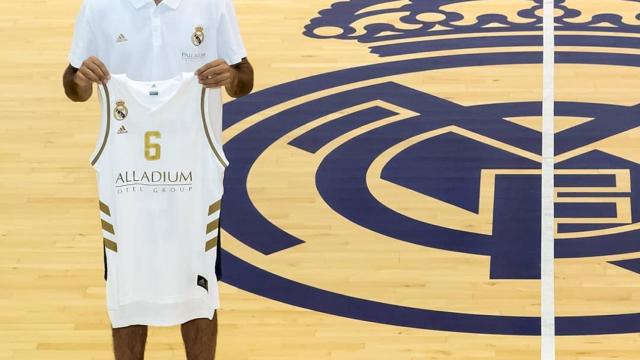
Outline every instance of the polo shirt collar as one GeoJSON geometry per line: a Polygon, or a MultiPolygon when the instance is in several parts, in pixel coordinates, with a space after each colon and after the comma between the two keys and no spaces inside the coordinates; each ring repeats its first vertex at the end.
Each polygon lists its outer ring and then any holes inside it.
{"type": "MultiPolygon", "coordinates": [[[[160,4],[160,5],[164,4],[174,10],[178,7],[181,1],[182,0],[163,0],[160,4]]],[[[154,0],[130,0],[133,6],[137,9],[141,7],[150,2],[154,4],[155,6],[155,4],[154,0]]]]}

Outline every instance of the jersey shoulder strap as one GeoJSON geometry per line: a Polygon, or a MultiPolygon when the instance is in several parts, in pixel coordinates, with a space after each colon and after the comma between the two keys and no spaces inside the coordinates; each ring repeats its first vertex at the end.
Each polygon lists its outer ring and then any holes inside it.
{"type": "MultiPolygon", "coordinates": [[[[222,148],[222,144],[215,141],[213,137],[212,138],[211,120],[208,115],[212,100],[220,101],[217,99],[212,99],[212,91],[211,89],[203,87],[201,92],[200,107],[200,113],[205,134],[210,147],[214,155],[220,164],[225,168],[230,164],[224,153],[222,148]]],[[[213,93],[213,94],[220,95],[218,90],[213,93]]],[[[196,84],[200,84],[196,82],[196,84]]]]}
{"type": "Polygon", "coordinates": [[[97,141],[94,149],[89,158],[90,163],[92,167],[96,167],[96,164],[100,158],[104,151],[108,141],[111,124],[111,102],[108,85],[99,84],[97,85],[101,116],[101,125],[97,141]]]}

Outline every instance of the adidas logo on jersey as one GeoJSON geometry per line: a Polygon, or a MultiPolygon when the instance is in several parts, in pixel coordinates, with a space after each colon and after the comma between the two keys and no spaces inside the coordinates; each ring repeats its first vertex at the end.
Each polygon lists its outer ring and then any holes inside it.
{"type": "Polygon", "coordinates": [[[117,134],[121,134],[129,132],[126,129],[124,125],[123,125],[118,129],[117,134]]]}
{"type": "Polygon", "coordinates": [[[120,33],[116,40],[117,43],[125,42],[129,40],[121,33],[120,33]]]}

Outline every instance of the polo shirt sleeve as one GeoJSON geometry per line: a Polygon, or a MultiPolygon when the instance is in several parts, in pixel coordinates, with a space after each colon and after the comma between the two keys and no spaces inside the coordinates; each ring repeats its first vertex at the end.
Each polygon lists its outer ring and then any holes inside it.
{"type": "Polygon", "coordinates": [[[71,48],[68,57],[69,63],[74,67],[79,69],[82,64],[82,62],[91,56],[95,56],[96,54],[94,33],[91,24],[89,6],[89,0],[85,0],[82,5],[76,20],[71,48]]]}
{"type": "Polygon", "coordinates": [[[223,5],[221,11],[217,32],[217,45],[218,57],[224,60],[230,65],[239,63],[243,57],[246,57],[246,51],[241,36],[232,0],[222,0],[223,5]]]}

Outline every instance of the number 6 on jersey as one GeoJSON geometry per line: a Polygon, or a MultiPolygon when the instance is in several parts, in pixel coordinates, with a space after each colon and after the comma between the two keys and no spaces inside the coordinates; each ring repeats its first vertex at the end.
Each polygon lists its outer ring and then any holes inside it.
{"type": "Polygon", "coordinates": [[[160,144],[151,142],[151,138],[160,138],[161,136],[160,131],[147,131],[145,134],[145,138],[144,142],[145,144],[145,148],[144,152],[146,160],[156,160],[160,159],[161,151],[160,144]]]}

